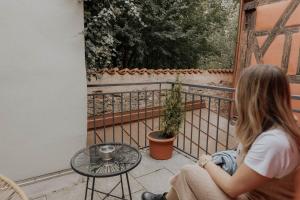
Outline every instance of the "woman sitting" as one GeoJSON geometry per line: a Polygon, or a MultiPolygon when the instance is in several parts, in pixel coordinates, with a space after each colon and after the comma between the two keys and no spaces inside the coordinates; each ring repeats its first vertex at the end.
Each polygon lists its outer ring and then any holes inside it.
{"type": "Polygon", "coordinates": [[[142,200],[228,200],[232,199],[247,200],[290,200],[294,199],[294,179],[300,159],[299,148],[300,134],[291,107],[290,91],[289,84],[285,75],[281,69],[277,67],[269,65],[257,65],[247,68],[242,74],[238,83],[236,94],[236,107],[238,114],[238,119],[236,127],[236,135],[240,143],[238,149],[238,159],[237,157],[238,168],[236,172],[231,176],[211,161],[211,157],[206,155],[201,156],[197,165],[190,165],[183,167],[179,173],[171,179],[171,188],[169,192],[164,194],[154,194],[147,192],[143,193],[142,200]]]}

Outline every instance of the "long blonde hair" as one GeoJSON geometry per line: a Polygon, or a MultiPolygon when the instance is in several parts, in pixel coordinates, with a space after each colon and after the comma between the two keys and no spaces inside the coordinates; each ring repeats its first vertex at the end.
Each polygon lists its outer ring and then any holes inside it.
{"type": "Polygon", "coordinates": [[[291,105],[291,97],[289,84],[283,71],[278,67],[271,65],[255,65],[245,69],[240,78],[238,83],[236,95],[236,105],[238,116],[236,127],[236,135],[242,144],[246,153],[248,151],[255,140],[260,134],[274,126],[278,126],[284,129],[289,134],[298,141],[300,137],[299,129],[293,115],[291,105]]]}

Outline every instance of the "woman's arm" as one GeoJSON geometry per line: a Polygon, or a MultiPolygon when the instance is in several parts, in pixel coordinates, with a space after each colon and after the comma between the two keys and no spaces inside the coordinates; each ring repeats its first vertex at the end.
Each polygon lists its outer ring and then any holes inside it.
{"type": "Polygon", "coordinates": [[[262,185],[272,180],[272,179],[262,176],[253,170],[248,167],[244,164],[241,165],[233,176],[231,176],[226,172],[218,166],[216,165],[211,161],[204,166],[204,167],[207,171],[216,184],[228,195],[233,198],[257,188],[262,185]]]}

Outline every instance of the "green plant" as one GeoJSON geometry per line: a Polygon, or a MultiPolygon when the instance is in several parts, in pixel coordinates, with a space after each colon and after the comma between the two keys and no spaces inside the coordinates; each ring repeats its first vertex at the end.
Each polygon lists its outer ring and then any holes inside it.
{"type": "Polygon", "coordinates": [[[164,106],[163,116],[161,121],[162,129],[162,137],[166,138],[170,138],[173,137],[179,133],[179,130],[182,122],[183,116],[183,108],[181,95],[182,87],[178,77],[177,76],[176,82],[172,85],[172,89],[171,90],[167,92],[167,94],[164,106]]]}

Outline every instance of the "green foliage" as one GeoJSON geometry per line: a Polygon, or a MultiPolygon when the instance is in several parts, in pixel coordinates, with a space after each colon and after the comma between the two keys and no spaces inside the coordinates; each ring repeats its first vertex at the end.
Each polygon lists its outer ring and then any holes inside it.
{"type": "Polygon", "coordinates": [[[162,130],[162,137],[166,138],[170,138],[178,134],[182,122],[183,116],[183,107],[182,103],[181,92],[182,88],[181,87],[181,83],[179,82],[179,78],[177,77],[176,81],[172,88],[167,94],[164,106],[163,116],[161,120],[162,130]]]}
{"type": "Polygon", "coordinates": [[[238,21],[238,17],[239,13],[238,10],[239,6],[238,1],[227,0],[227,1],[223,0],[226,11],[225,15],[227,19],[224,26],[220,28],[216,28],[214,32],[208,37],[208,41],[217,51],[213,54],[209,54],[208,56],[202,57],[199,61],[199,65],[202,68],[231,68],[234,64],[235,49],[237,36],[238,21]]]}
{"type": "Polygon", "coordinates": [[[205,67],[217,63],[226,67],[231,67],[232,63],[232,57],[234,50],[236,25],[232,15],[237,12],[236,0],[222,0],[218,1],[204,0],[94,0],[85,2],[85,17],[86,59],[88,68],[119,67],[176,68],[188,68],[205,67]]]}
{"type": "Polygon", "coordinates": [[[89,68],[114,67],[123,65],[119,60],[126,60],[122,58],[126,55],[126,46],[136,46],[141,42],[139,38],[140,30],[144,25],[139,15],[139,11],[135,4],[130,0],[94,0],[85,2],[85,29],[86,61],[89,68]]]}

